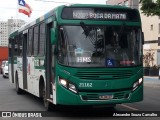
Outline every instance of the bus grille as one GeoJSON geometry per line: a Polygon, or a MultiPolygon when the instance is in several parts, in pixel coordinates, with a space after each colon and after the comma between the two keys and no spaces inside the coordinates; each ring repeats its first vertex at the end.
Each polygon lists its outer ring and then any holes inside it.
{"type": "MultiPolygon", "coordinates": [[[[112,98],[113,100],[124,99],[128,99],[129,97],[129,93],[127,92],[118,92],[113,94],[114,97],[112,98]]],[[[85,94],[87,95],[82,95],[82,99],[85,100],[102,100],[104,99],[100,99],[98,94],[85,94]]]]}
{"type": "Polygon", "coordinates": [[[129,78],[133,75],[134,75],[133,71],[131,70],[87,70],[89,71],[85,70],[79,70],[76,74],[75,76],[81,79],[92,80],[107,80],[120,79],[129,78]]]}
{"type": "Polygon", "coordinates": [[[129,96],[129,94],[124,92],[118,92],[120,93],[115,93],[114,95],[114,99],[122,99],[130,97],[129,96]]]}

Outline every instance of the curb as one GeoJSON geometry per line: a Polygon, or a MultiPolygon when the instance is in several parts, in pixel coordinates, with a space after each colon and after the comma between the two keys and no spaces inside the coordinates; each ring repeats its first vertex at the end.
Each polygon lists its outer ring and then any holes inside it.
{"type": "Polygon", "coordinates": [[[160,85],[156,84],[144,84],[144,86],[149,87],[156,88],[160,88],[160,85]]]}
{"type": "Polygon", "coordinates": [[[154,77],[148,76],[143,76],[145,80],[146,78],[149,79],[155,79],[159,80],[159,77],[155,76],[157,77],[152,76],[154,77]]]}
{"type": "Polygon", "coordinates": [[[143,84],[144,86],[158,88],[159,87],[160,89],[160,82],[159,77],[156,77],[144,76],[144,80],[143,84]]]}

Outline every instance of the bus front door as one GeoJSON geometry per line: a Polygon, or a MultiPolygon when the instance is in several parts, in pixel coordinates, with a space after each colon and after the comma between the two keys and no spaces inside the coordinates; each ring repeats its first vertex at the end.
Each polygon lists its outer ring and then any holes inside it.
{"type": "Polygon", "coordinates": [[[46,87],[47,85],[46,90],[47,98],[50,98],[50,94],[52,94],[52,89],[51,84],[52,80],[51,82],[52,78],[52,49],[51,42],[50,31],[53,25],[53,22],[51,22],[47,24],[46,29],[47,27],[46,32],[47,37],[46,44],[46,87]]]}

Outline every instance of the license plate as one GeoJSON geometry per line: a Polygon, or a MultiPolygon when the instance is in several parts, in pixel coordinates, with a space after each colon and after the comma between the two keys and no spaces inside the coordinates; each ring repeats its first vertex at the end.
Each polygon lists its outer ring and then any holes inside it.
{"type": "Polygon", "coordinates": [[[99,95],[99,99],[106,100],[113,99],[113,95],[111,94],[105,94],[103,95],[99,95]]]}

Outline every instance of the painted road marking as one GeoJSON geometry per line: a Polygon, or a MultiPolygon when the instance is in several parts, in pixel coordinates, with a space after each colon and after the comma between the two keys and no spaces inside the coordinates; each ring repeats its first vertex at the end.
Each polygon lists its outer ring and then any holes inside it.
{"type": "Polygon", "coordinates": [[[120,104],[121,106],[132,110],[138,110],[138,109],[128,106],[129,105],[120,104]]]}

